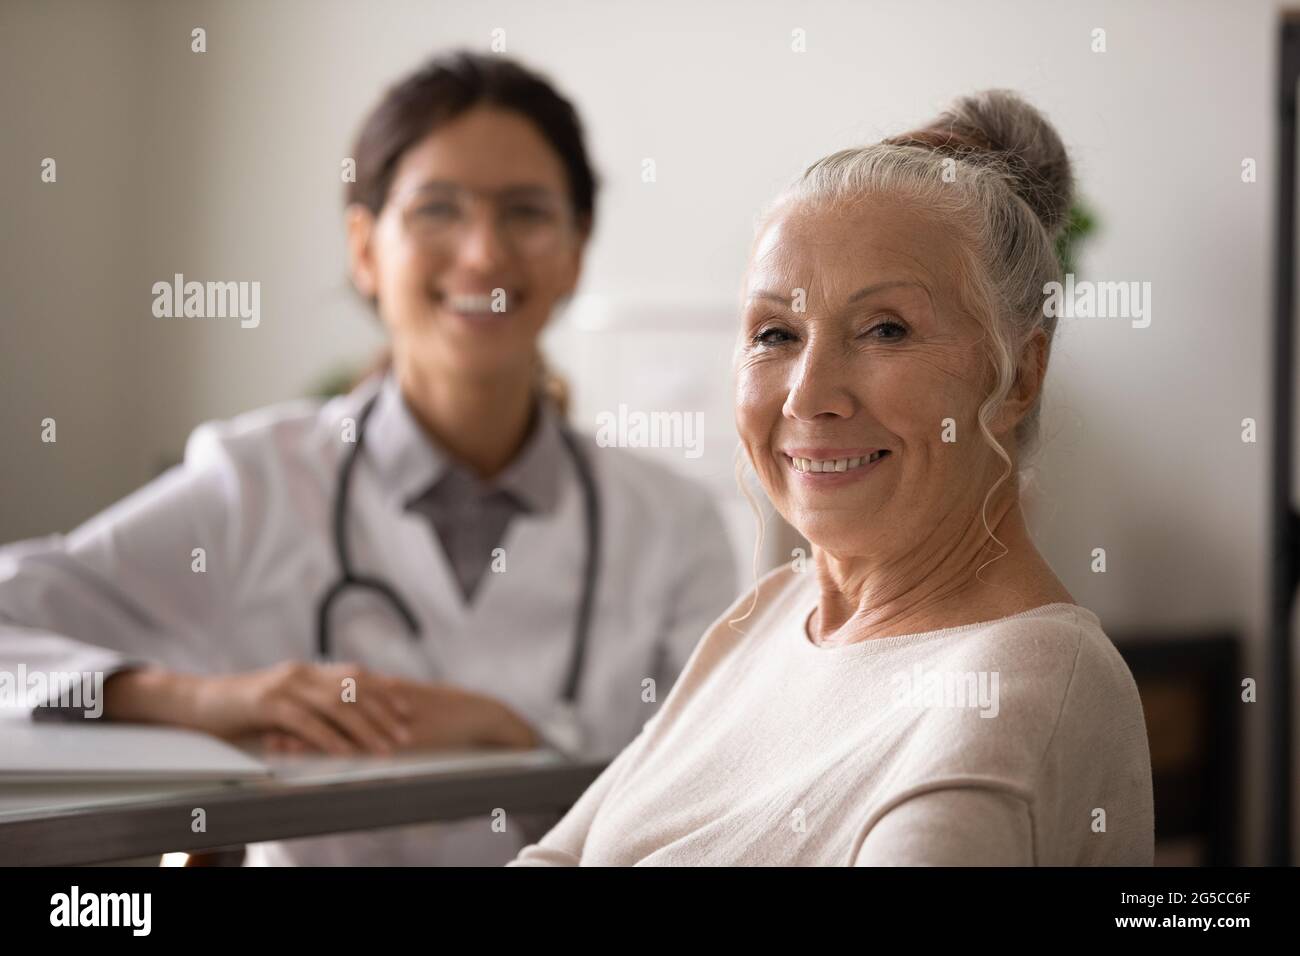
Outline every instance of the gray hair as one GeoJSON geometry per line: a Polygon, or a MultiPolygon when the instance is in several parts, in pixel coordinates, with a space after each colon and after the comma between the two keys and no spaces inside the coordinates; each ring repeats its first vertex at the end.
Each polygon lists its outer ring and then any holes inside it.
{"type": "MultiPolygon", "coordinates": [[[[797,199],[821,203],[851,203],[872,194],[892,196],[937,215],[957,238],[958,264],[957,285],[961,304],[984,328],[996,384],[979,410],[980,431],[1010,468],[1010,458],[987,427],[1017,377],[1019,352],[1037,328],[1045,330],[1049,345],[1056,331],[1056,316],[1044,316],[1043,286],[1063,279],[1055,245],[1067,223],[1074,200],[1074,179],[1062,140],[1040,111],[1009,90],[986,90],[957,100],[922,129],[874,144],[831,153],[810,166],[776,202],[776,207],[797,199]]],[[[1040,398],[1014,429],[1018,453],[1027,458],[1039,441],[1040,398]]]]}
{"type": "MultiPolygon", "coordinates": [[[[962,306],[981,324],[987,335],[986,349],[997,384],[978,410],[982,434],[1010,468],[1010,458],[987,427],[1016,380],[1020,350],[1039,326],[1045,330],[1050,348],[1057,318],[1043,315],[1044,285],[1064,280],[1055,244],[1067,225],[1074,192],[1071,164],[1058,134],[1038,110],[1010,90],[987,90],[960,98],[922,129],[871,145],[837,151],[813,163],[775,202],[770,210],[794,200],[846,204],[872,194],[889,195],[937,215],[958,239],[958,289],[962,306]]],[[[1036,450],[1039,439],[1040,398],[1018,424],[1014,434],[1017,452],[1023,457],[1036,450]]]]}
{"type": "MultiPolygon", "coordinates": [[[[985,497],[985,506],[995,490],[1014,470],[1011,458],[988,427],[1019,376],[1019,353],[1038,327],[1046,332],[1049,357],[1056,326],[1056,316],[1044,316],[1044,286],[1064,280],[1056,243],[1067,225],[1075,193],[1071,163],[1060,137],[1045,116],[1012,90],[992,89],[961,97],[920,129],[865,146],[839,150],[813,163],[760,217],[760,224],[786,203],[850,204],[872,194],[897,198],[937,216],[957,239],[957,287],[961,307],[980,323],[995,383],[977,412],[981,433],[1007,468],[985,497]]],[[[1040,441],[1041,394],[1014,429],[1015,450],[1021,470],[1040,441]]]]}

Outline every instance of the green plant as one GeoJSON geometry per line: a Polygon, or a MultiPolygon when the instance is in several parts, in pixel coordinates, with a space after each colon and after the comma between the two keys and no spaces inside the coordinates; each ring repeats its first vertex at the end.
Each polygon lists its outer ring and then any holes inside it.
{"type": "Polygon", "coordinates": [[[1072,205],[1067,223],[1056,243],[1056,251],[1064,274],[1076,273],[1080,251],[1086,240],[1098,230],[1098,224],[1096,215],[1085,201],[1079,200],[1072,205]]]}
{"type": "Polygon", "coordinates": [[[318,376],[308,393],[309,397],[328,399],[347,392],[355,382],[361,371],[361,366],[345,365],[337,365],[332,369],[318,376]]]}

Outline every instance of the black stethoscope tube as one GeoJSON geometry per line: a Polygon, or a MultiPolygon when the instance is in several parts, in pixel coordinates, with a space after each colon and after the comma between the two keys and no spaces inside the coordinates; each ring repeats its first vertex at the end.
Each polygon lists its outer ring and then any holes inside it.
{"type": "MultiPolygon", "coordinates": [[[[409,606],[392,587],[380,579],[356,574],[352,568],[346,530],[347,509],[353,471],[364,441],[365,426],[377,400],[377,395],[368,399],[358,418],[355,442],[344,457],[338,476],[332,520],[334,548],[341,575],[323,594],[317,606],[317,651],[320,661],[329,660],[330,653],[329,611],[336,600],[349,588],[371,591],[387,601],[400,617],[412,639],[419,639],[422,630],[409,606]]],[[[575,616],[573,644],[562,698],[569,704],[576,702],[591,624],[600,558],[600,500],[593,474],[576,438],[567,427],[561,426],[560,435],[574,464],[584,503],[585,553],[582,590],[575,616]]]]}

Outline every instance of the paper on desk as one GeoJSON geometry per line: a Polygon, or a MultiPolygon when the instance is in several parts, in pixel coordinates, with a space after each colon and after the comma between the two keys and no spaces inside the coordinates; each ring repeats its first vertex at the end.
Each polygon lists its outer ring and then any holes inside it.
{"type": "Polygon", "coordinates": [[[8,718],[0,720],[0,782],[55,782],[169,780],[236,780],[269,776],[271,768],[250,754],[209,735],[186,729],[148,725],[95,722],[75,723],[50,723],[8,718]]]}
{"type": "Polygon", "coordinates": [[[558,751],[544,748],[529,750],[484,750],[432,751],[381,756],[342,757],[319,754],[270,755],[264,759],[277,779],[289,783],[314,784],[372,779],[391,779],[435,773],[503,768],[522,769],[555,765],[565,763],[565,758],[558,751]]]}

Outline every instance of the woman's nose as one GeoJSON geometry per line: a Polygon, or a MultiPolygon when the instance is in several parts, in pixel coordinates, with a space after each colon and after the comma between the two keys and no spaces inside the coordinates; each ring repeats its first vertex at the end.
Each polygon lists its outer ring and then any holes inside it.
{"type": "Polygon", "coordinates": [[[793,366],[783,413],[786,417],[798,420],[813,420],[821,416],[850,417],[857,405],[853,393],[853,367],[831,343],[814,339],[803,350],[797,363],[793,366]]]}
{"type": "Polygon", "coordinates": [[[505,262],[510,256],[510,250],[495,215],[485,210],[467,219],[461,231],[456,250],[457,259],[462,266],[484,272],[491,272],[505,262]]]}

